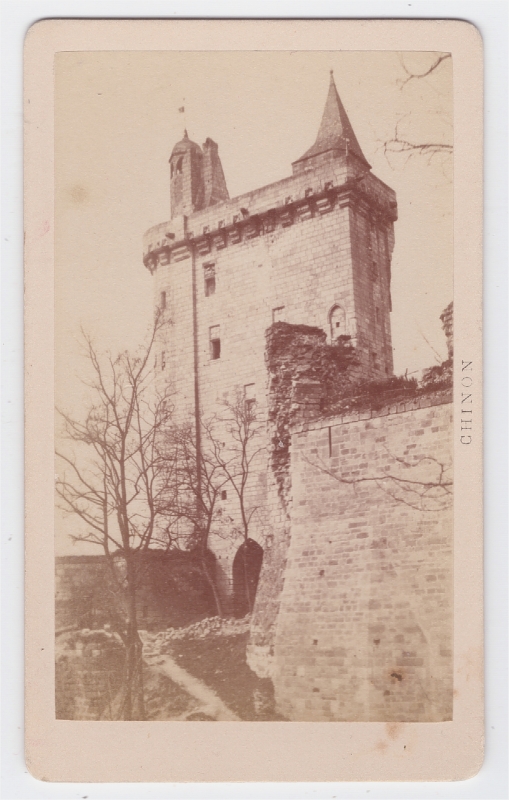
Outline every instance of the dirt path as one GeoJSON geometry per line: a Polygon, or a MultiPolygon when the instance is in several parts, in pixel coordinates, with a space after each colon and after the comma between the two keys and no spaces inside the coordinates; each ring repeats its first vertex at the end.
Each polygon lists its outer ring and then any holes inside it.
{"type": "Polygon", "coordinates": [[[146,661],[152,668],[160,671],[201,703],[199,711],[219,721],[236,721],[241,719],[234,712],[230,710],[214,691],[203,682],[182,668],[169,655],[147,656],[146,661]]]}

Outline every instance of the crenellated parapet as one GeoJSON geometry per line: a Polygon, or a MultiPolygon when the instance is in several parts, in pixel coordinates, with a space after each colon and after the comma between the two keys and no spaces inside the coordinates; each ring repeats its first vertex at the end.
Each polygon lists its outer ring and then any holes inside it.
{"type": "Polygon", "coordinates": [[[331,212],[336,208],[352,207],[381,227],[392,225],[397,218],[397,205],[394,192],[375,176],[365,173],[352,177],[346,173],[345,180],[338,184],[331,180],[313,181],[309,175],[292,178],[279,182],[282,188],[294,189],[291,195],[282,196],[272,207],[258,208],[255,195],[265,191],[248,193],[225,204],[216,205],[213,212],[197,212],[190,217],[181,216],[149,229],[145,235],[143,262],[152,273],[159,264],[165,265],[171,262],[178,262],[191,257],[193,248],[201,256],[290,227],[295,224],[304,223],[331,212]]]}

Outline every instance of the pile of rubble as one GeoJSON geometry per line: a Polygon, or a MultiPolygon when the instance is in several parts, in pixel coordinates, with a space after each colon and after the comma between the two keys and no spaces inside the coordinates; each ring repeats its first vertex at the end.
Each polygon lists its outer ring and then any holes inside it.
{"type": "Polygon", "coordinates": [[[240,619],[213,617],[204,619],[185,628],[171,628],[155,633],[144,631],[139,631],[144,647],[144,655],[154,655],[165,651],[165,646],[176,640],[187,639],[202,639],[210,636],[225,637],[234,636],[246,633],[249,629],[250,615],[240,619]]]}

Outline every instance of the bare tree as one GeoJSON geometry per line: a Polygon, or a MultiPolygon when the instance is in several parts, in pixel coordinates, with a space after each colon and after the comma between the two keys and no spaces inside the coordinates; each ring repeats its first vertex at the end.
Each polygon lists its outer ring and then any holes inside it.
{"type": "MultiPolygon", "coordinates": [[[[437,117],[440,124],[436,131],[436,137],[422,140],[418,138],[414,117],[418,110],[417,103],[415,110],[402,116],[395,124],[393,135],[382,143],[382,148],[387,159],[392,166],[391,157],[403,156],[405,161],[414,156],[428,157],[429,162],[438,155],[448,159],[453,150],[453,144],[450,140],[452,129],[451,122],[444,113],[438,112],[437,117]]],[[[433,77],[438,74],[442,65],[451,59],[451,53],[441,53],[420,70],[411,69],[405,61],[403,55],[399,57],[404,76],[398,82],[400,90],[404,91],[408,86],[423,81],[432,84],[433,77]]],[[[435,94],[438,91],[433,87],[435,94]]]]}
{"type": "MultiPolygon", "coordinates": [[[[257,423],[255,402],[247,400],[239,390],[232,402],[224,401],[222,415],[199,420],[200,430],[196,436],[196,422],[193,418],[183,425],[177,425],[167,434],[166,447],[171,454],[168,463],[175,466],[176,498],[172,513],[179,522],[184,521],[184,531],[180,536],[180,546],[197,552],[204,577],[212,592],[218,616],[223,616],[223,610],[210,556],[210,545],[212,537],[234,540],[240,533],[246,543],[249,537],[250,524],[258,506],[251,503],[249,480],[253,470],[253,463],[264,448],[259,442],[262,427],[257,423]],[[240,524],[236,524],[233,518],[226,514],[220,502],[227,486],[232,488],[238,504],[240,524]]],[[[249,596],[249,589],[246,575],[246,591],[249,596]]]]}
{"type": "Polygon", "coordinates": [[[252,519],[259,509],[258,505],[252,501],[252,479],[255,463],[261,454],[266,450],[262,437],[262,427],[257,418],[256,400],[248,398],[238,389],[232,402],[227,400],[223,404],[224,410],[222,421],[226,431],[226,446],[219,451],[221,468],[238,501],[240,520],[240,532],[244,541],[238,554],[241,559],[241,574],[248,611],[252,612],[254,604],[256,588],[248,563],[249,548],[255,546],[249,536],[252,519]]]}
{"type": "Polygon", "coordinates": [[[158,394],[154,387],[151,364],[154,345],[165,323],[162,312],[158,312],[147,344],[135,356],[124,351],[115,357],[108,353],[100,355],[89,336],[85,335],[85,354],[93,376],[87,384],[92,392],[91,404],[83,419],[77,419],[64,412],[59,412],[63,422],[64,437],[70,444],[69,448],[57,451],[58,471],[56,490],[60,506],[65,512],[79,517],[84,524],[85,531],[72,537],[77,541],[90,543],[102,548],[117,595],[122,600],[123,620],[118,629],[125,646],[125,677],[119,719],[144,719],[142,645],[138,631],[137,608],[137,592],[143,564],[143,554],[158,537],[168,538],[169,520],[169,497],[168,486],[171,470],[160,446],[163,433],[171,423],[173,407],[169,393],[158,394]]]}
{"type": "MultiPolygon", "coordinates": [[[[216,419],[212,418],[207,420],[200,420],[200,436],[196,437],[196,424],[194,420],[173,427],[166,435],[165,453],[172,453],[167,463],[174,466],[174,496],[171,490],[170,495],[176,498],[171,512],[175,517],[176,524],[184,522],[184,532],[179,534],[178,546],[196,551],[203,575],[213,595],[218,616],[224,615],[211,560],[209,545],[212,532],[216,535],[228,535],[228,523],[234,521],[225,519],[218,501],[224,486],[228,480],[222,469],[220,452],[222,445],[216,433],[216,419]]],[[[173,477],[169,477],[169,483],[173,483],[173,477]]]]}
{"type": "Polygon", "coordinates": [[[262,452],[266,449],[261,439],[262,427],[257,418],[256,401],[247,399],[242,392],[238,390],[233,401],[225,401],[223,405],[224,409],[222,421],[225,426],[227,437],[225,447],[219,450],[220,464],[223,472],[234,491],[238,500],[241,523],[240,531],[245,541],[249,538],[249,532],[251,521],[259,506],[250,503],[249,480],[252,475],[254,463],[262,452]]]}

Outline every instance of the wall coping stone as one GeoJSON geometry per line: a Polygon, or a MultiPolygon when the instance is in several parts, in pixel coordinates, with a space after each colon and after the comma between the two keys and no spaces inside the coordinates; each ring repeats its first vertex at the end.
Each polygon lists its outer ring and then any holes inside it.
{"type": "Polygon", "coordinates": [[[452,389],[448,388],[437,392],[386,405],[380,409],[367,409],[353,413],[328,417],[321,416],[303,423],[295,423],[289,428],[292,434],[304,433],[312,430],[316,430],[386,416],[399,414],[440,405],[453,404],[452,389]]]}

